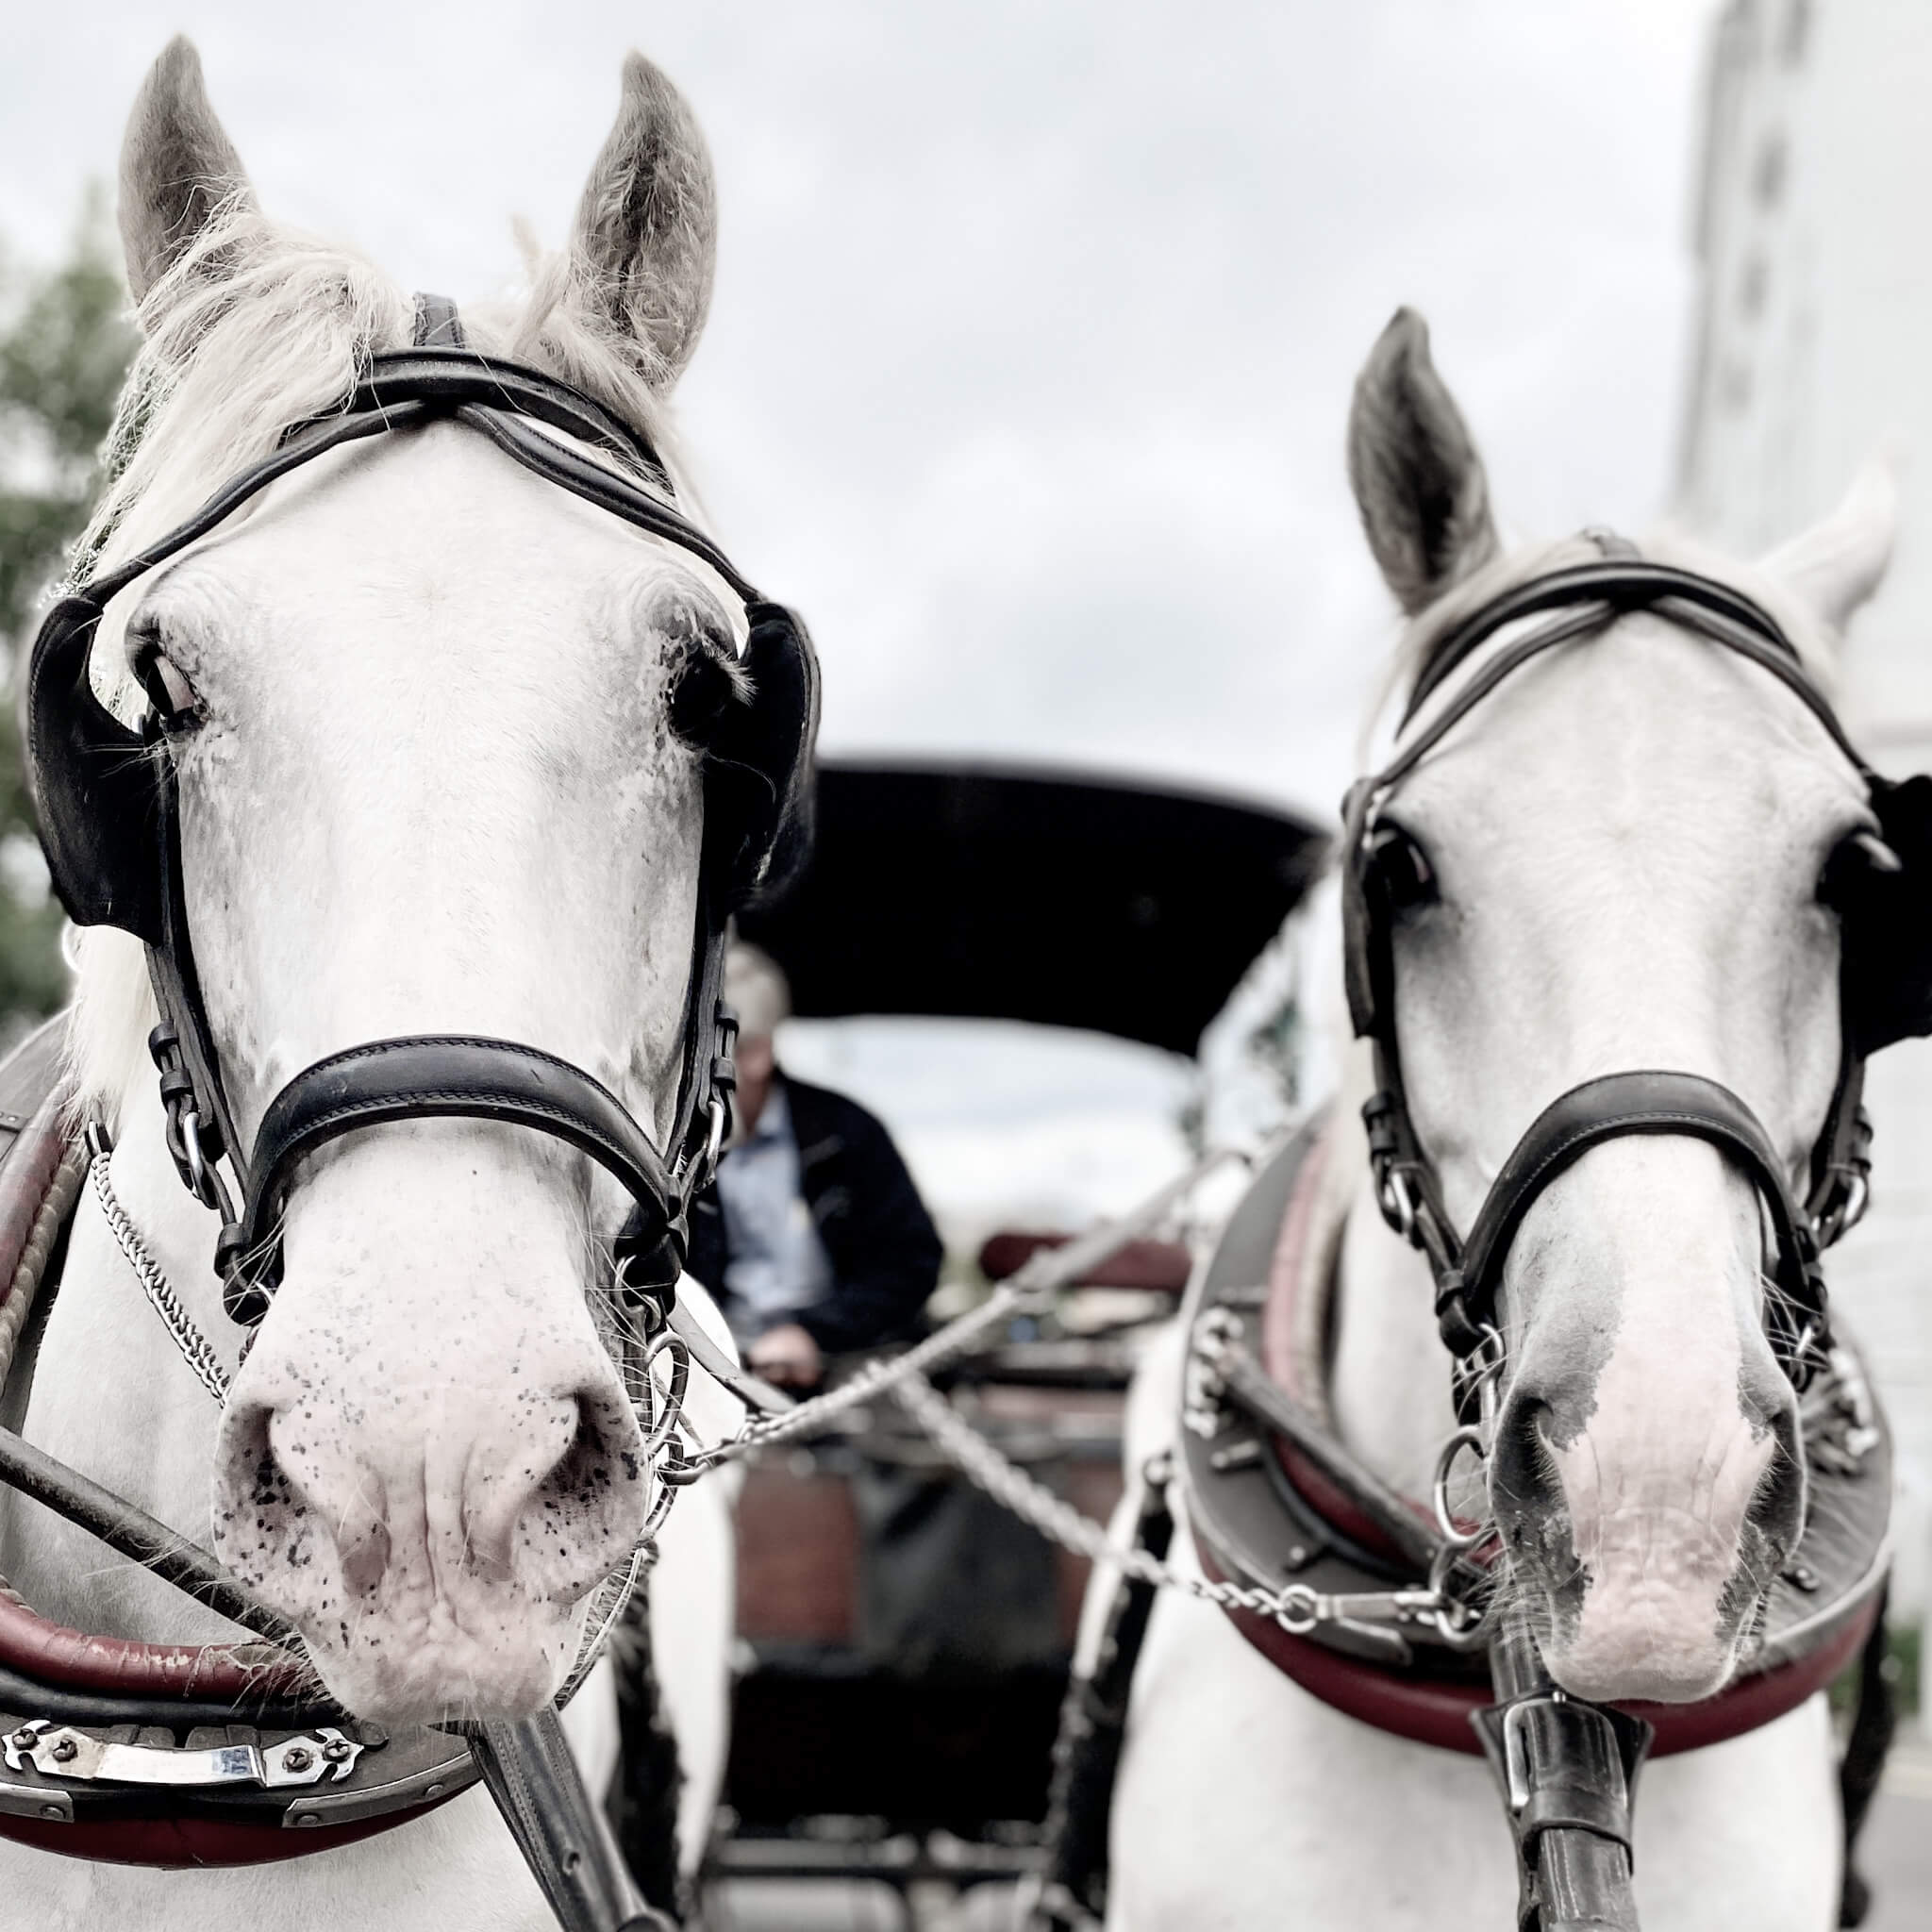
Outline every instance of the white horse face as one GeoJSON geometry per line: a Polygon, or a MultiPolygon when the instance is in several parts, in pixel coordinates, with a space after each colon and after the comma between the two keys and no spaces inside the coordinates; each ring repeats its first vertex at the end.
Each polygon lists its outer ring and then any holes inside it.
{"type": "MultiPolygon", "coordinates": [[[[254,510],[147,582],[126,625],[129,653],[154,648],[192,724],[175,737],[189,923],[224,1074],[245,1139],[280,1086],[316,1058],[387,1035],[449,1031],[496,1036],[558,1053],[605,1081],[662,1140],[673,1109],[703,829],[698,759],[669,729],[668,694],[691,651],[731,650],[738,608],[693,560],[528,474],[469,428],[446,423],[322,458],[273,488],[254,510]]],[[[530,1711],[552,1693],[570,1664],[591,1591],[634,1546],[650,1500],[638,1425],[599,1326],[610,1270],[604,1243],[627,1204],[562,1145],[513,1127],[438,1120],[372,1130],[338,1142],[305,1164],[287,1208],[282,1286],[235,1383],[219,1438],[214,1524],[224,1560],[303,1628],[331,1690],[358,1712],[383,1720],[530,1711]]],[[[640,168],[671,167],[709,192],[696,133],[663,108],[662,79],[634,61],[625,106],[640,168]]],[[[155,165],[214,150],[195,74],[170,81],[165,56],[143,105],[175,119],[155,165]]],[[[652,258],[633,235],[629,274],[648,279],[652,258]]],[[[655,320],[674,324],[660,278],[655,320]]]]}
{"type": "MultiPolygon", "coordinates": [[[[1504,1158],[1539,1110],[1569,1086],[1606,1073],[1653,1067],[1705,1074],[1738,1091],[1764,1122],[1801,1198],[1840,1066],[1839,924],[1819,891],[1828,861],[1872,822],[1855,774],[1791,694],[1744,660],[1642,615],[1512,676],[1403,786],[1385,813],[1424,858],[1426,877],[1392,931],[1398,1038],[1412,1114],[1457,1224],[1467,1229],[1504,1158]]],[[[1795,1399],[1764,1338],[1764,1217],[1751,1182],[1709,1145],[1684,1138],[1622,1138],[1590,1151],[1540,1196],[1509,1253],[1501,1300],[1511,1362],[1491,1469],[1491,1495],[1518,1583],[1538,1608],[1546,1659],[1558,1682],[1591,1698],[1694,1699],[1719,1690],[1733,1670],[1740,1637],[1803,1527],[1804,1490],[1795,1399]]],[[[1365,374],[1357,409],[1357,487],[1373,543],[1414,610],[1495,553],[1479,467],[1420,334],[1398,321],[1365,374]]],[[[1805,582],[1821,627],[1835,625],[1875,581],[1890,539],[1885,512],[1853,511],[1805,554],[1837,559],[1805,582]]]]}

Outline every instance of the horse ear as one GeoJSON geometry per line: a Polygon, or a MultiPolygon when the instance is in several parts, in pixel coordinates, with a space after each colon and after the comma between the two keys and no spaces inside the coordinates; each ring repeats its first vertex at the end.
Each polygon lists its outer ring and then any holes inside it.
{"type": "Polygon", "coordinates": [[[717,245],[715,194],[708,151],[691,109],[658,68],[633,51],[625,61],[620,112],[583,192],[571,247],[570,266],[575,304],[601,326],[635,342],[650,385],[661,391],[673,385],[693,352],[708,309],[717,245]]]}
{"type": "Polygon", "coordinates": [[[1414,615],[1496,554],[1499,546],[1490,508],[1487,477],[1463,418],[1430,359],[1426,325],[1415,310],[1399,309],[1379,338],[1356,383],[1348,430],[1349,475],[1369,543],[1386,580],[1406,612],[1414,615]]]}
{"type": "Polygon", "coordinates": [[[212,218],[241,202],[253,206],[252,192],[239,156],[208,101],[198,52],[185,36],[175,36],[152,66],[131,110],[121,152],[119,218],[129,286],[138,303],[185,256],[212,218]]]}
{"type": "Polygon", "coordinates": [[[1873,457],[1864,464],[1839,507],[1820,522],[1787,541],[1760,560],[1759,568],[1795,594],[1837,636],[1851,617],[1877,590],[1890,563],[1897,533],[1899,511],[1897,475],[1888,452],[1873,457]]]}

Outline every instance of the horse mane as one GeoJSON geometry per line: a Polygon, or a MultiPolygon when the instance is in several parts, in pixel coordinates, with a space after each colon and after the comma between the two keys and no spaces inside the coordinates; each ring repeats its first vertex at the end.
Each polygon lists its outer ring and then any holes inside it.
{"type": "MultiPolygon", "coordinates": [[[[121,394],[104,454],[109,483],[71,556],[66,585],[78,586],[174,529],[230,478],[270,454],[291,428],[342,406],[373,354],[409,346],[415,320],[414,299],[358,254],[265,220],[243,193],[225,204],[138,308],[143,337],[121,394]]],[[[677,453],[669,417],[636,341],[575,301],[571,258],[560,254],[536,261],[521,295],[463,309],[464,329],[477,349],[543,370],[584,391],[643,434],[677,475],[677,453]]],[[[77,985],[67,1050],[75,1108],[112,1113],[135,1074],[146,1065],[145,1039],[156,1014],[141,943],[114,928],[98,927],[74,933],[68,948],[77,985]]],[[[139,702],[130,676],[114,653],[96,650],[93,676],[104,701],[119,709],[139,702]]]]}

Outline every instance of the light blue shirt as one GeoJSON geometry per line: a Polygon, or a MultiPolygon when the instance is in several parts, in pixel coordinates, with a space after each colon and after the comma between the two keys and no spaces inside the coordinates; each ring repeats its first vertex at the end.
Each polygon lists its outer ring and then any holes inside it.
{"type": "Polygon", "coordinates": [[[724,1218],[726,1251],[724,1312],[741,1346],[823,1299],[832,1286],[832,1268],[802,1191],[800,1157],[783,1082],[775,1080],[751,1134],[729,1150],[720,1164],[716,1183],[724,1218]]]}

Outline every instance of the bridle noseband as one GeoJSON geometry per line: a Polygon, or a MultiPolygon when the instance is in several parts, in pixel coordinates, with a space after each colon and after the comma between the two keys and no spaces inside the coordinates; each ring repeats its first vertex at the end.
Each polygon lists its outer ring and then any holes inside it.
{"type": "Polygon", "coordinates": [[[763,596],[675,506],[668,472],[646,438],[590,396],[544,373],[475,353],[446,300],[420,296],[411,349],[375,355],[341,410],[298,426],[175,530],[55,606],[34,642],[26,691],[28,771],[55,888],[76,924],[112,924],[143,941],[160,1019],[150,1039],[167,1117],[167,1141],[184,1186],[223,1222],[214,1255],[228,1313],[243,1324],[260,1322],[280,1274],[279,1221],[300,1163],[327,1142],[372,1125],[432,1118],[483,1119],[535,1129],[573,1146],[617,1178],[633,1205],[613,1256],[623,1294],[655,1324],[671,1321],[698,1362],[761,1407],[784,1404],[733,1365],[675,1305],[692,1200],[708,1179],[728,1129],[736,1022],[720,998],[727,918],[793,861],[808,832],[810,761],[817,723],[818,665],[801,623],[763,596]],[[343,444],[449,418],[474,428],[525,469],[702,560],[744,602],[750,636],[735,679],[717,666],[684,665],[671,701],[674,724],[706,753],[704,841],[674,1125],[662,1153],[619,1100],[586,1072],[526,1044],[470,1036],[418,1036],[365,1042],[302,1070],[271,1100],[251,1150],[241,1145],[202,997],[185,909],[175,765],[164,729],[171,707],[151,664],[137,664],[151,701],[139,733],[125,727],[94,696],[89,669],[94,633],[109,601],[205,535],[280,476],[343,444]],[[713,688],[687,703],[685,684],[708,667],[713,688]],[[241,1188],[235,1202],[216,1164],[226,1159],[241,1188]]]}
{"type": "Polygon", "coordinates": [[[1932,876],[1932,780],[1920,776],[1896,784],[1878,776],[1859,755],[1781,626],[1748,596],[1701,575],[1644,559],[1623,540],[1593,534],[1604,558],[1547,574],[1500,594],[1457,625],[1433,649],[1401,718],[1405,729],[1453,673],[1507,625],[1549,613],[1549,621],[1503,644],[1381,772],[1359,780],[1344,801],[1342,850],[1345,970],[1354,1031],[1373,1044],[1378,1089],[1363,1109],[1376,1195],[1386,1222],[1427,1257],[1435,1279],[1438,1325],[1454,1357],[1458,1410],[1467,1422],[1480,1386],[1501,1363],[1496,1299],[1511,1241],[1541,1192],[1589,1149],[1628,1135],[1674,1135],[1704,1140],[1746,1173],[1765,1208],[1774,1236],[1776,1297],[1766,1295],[1766,1331],[1784,1371],[1801,1391],[1831,1345],[1821,1253],[1859,1219],[1868,1196],[1870,1124],[1860,1104],[1864,1058],[1895,1039],[1932,1032],[1932,940],[1924,901],[1932,876]],[[1457,1233],[1407,1108],[1395,1025],[1391,907],[1377,863],[1378,814],[1384,803],[1439,743],[1523,664],[1562,643],[1600,632],[1624,614],[1650,609],[1769,672],[1804,702],[1854,767],[1902,869],[1863,881],[1841,909],[1843,1056],[1830,1109],[1811,1157],[1808,1192],[1801,1205],[1768,1134],[1744,1101],[1714,1080],[1680,1071],[1636,1070],[1588,1080],[1557,1096],[1530,1126],[1499,1170],[1466,1237],[1457,1233]]]}

